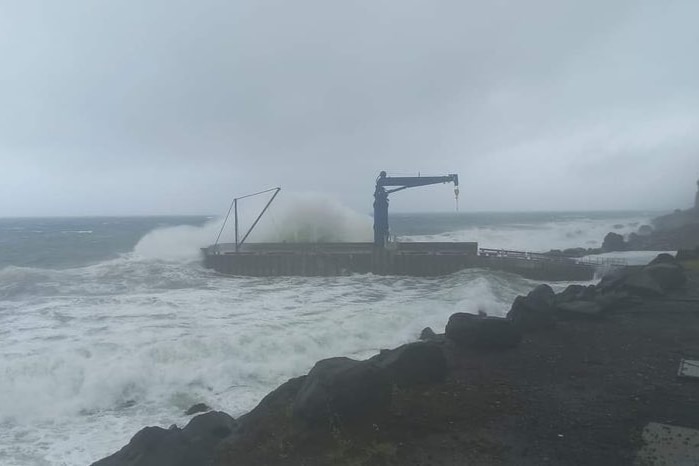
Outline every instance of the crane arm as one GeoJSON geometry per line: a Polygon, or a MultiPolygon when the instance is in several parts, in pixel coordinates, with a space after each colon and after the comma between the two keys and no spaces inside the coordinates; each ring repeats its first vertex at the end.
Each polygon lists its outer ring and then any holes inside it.
{"type": "MultiPolygon", "coordinates": [[[[450,174],[445,176],[405,177],[397,177],[379,176],[376,185],[383,187],[391,187],[395,186],[404,189],[414,187],[424,186],[436,184],[453,182],[455,186],[458,186],[458,174],[450,174]]],[[[390,192],[394,192],[399,189],[387,191],[390,192]]]]}
{"type": "Polygon", "coordinates": [[[457,174],[451,174],[444,176],[388,177],[385,171],[382,171],[376,180],[376,187],[374,195],[375,199],[374,204],[374,242],[376,246],[383,247],[389,234],[388,215],[388,195],[409,188],[450,182],[454,183],[456,194],[458,203],[458,189],[459,183],[457,174]],[[386,189],[386,187],[391,187],[394,189],[386,189]]]}

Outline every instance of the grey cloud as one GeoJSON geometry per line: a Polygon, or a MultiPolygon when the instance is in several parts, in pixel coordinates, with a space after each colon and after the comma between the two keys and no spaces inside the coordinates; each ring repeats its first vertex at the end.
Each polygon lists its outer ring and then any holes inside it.
{"type": "MultiPolygon", "coordinates": [[[[0,215],[43,214],[48,196],[53,213],[164,213],[217,211],[232,194],[279,184],[287,189],[325,192],[362,211],[370,210],[373,178],[380,169],[405,173],[459,172],[462,177],[465,209],[666,208],[680,203],[698,175],[699,65],[693,58],[699,39],[694,22],[699,15],[699,4],[692,1],[501,1],[497,2],[423,1],[330,2],[326,1],[142,1],[112,2],[39,0],[0,5],[0,56],[5,57],[0,76],[0,184],[0,211],[0,215]],[[666,190],[649,194],[643,181],[660,183],[672,179],[666,190]]],[[[444,209],[447,195],[438,188],[402,194],[392,205],[401,210],[444,209]]]]}

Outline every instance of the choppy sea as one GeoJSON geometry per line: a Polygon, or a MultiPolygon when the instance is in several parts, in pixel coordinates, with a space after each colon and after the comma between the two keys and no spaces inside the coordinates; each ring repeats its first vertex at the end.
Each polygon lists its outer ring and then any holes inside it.
{"type": "MultiPolygon", "coordinates": [[[[198,401],[236,416],[252,408],[265,394],[287,379],[307,372],[317,360],[333,356],[366,357],[382,349],[414,340],[426,325],[441,332],[451,313],[484,310],[492,315],[504,315],[517,294],[525,293],[537,283],[512,275],[472,269],[441,278],[382,277],[371,275],[323,278],[235,278],[219,276],[201,266],[197,248],[213,243],[222,221],[208,217],[157,217],[105,218],[0,219],[0,464],[7,466],[46,465],[86,465],[121,448],[138,430],[147,425],[186,424],[185,410],[198,401]]],[[[404,241],[478,241],[482,247],[539,251],[557,248],[598,246],[608,230],[626,234],[647,223],[652,213],[634,212],[513,213],[391,214],[392,232],[404,241]]],[[[336,210],[327,223],[345,229],[347,223],[366,240],[372,228],[368,217],[336,210]]],[[[293,230],[284,219],[275,240],[293,230]]],[[[628,260],[645,260],[647,254],[629,255],[628,260]]]]}

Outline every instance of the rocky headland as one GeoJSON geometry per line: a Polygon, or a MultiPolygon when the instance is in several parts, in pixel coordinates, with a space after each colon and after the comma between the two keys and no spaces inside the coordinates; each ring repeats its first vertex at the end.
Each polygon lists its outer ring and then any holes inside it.
{"type": "Polygon", "coordinates": [[[636,231],[631,233],[626,237],[616,232],[609,232],[604,238],[600,248],[587,248],[581,247],[562,250],[550,250],[547,255],[558,257],[580,257],[609,252],[632,251],[676,251],[680,250],[691,251],[695,255],[699,255],[699,183],[693,207],[685,210],[678,209],[671,213],[654,218],[649,225],[641,225],[636,231]]]}
{"type": "MultiPolygon", "coordinates": [[[[123,449],[97,462],[93,466],[296,465],[528,465],[633,464],[643,442],[641,432],[648,422],[655,421],[699,428],[698,386],[676,377],[681,357],[699,357],[699,260],[680,261],[664,253],[645,266],[618,269],[593,286],[572,285],[557,294],[546,284],[515,300],[506,318],[458,313],[451,316],[442,334],[425,328],[419,340],[360,361],[341,357],[319,361],[307,374],[288,381],[266,396],[252,411],[236,419],[219,410],[197,415],[184,427],[147,427],[137,433],[123,449]]],[[[192,411],[210,409],[202,405],[192,411]]]]}

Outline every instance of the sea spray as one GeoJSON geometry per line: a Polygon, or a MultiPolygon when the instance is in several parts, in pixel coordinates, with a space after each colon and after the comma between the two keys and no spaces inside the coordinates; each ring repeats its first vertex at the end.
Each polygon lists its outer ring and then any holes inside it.
{"type": "Polygon", "coordinates": [[[151,231],[142,238],[134,248],[134,254],[143,258],[167,260],[196,260],[199,256],[199,249],[212,243],[220,224],[217,219],[202,226],[191,226],[187,225],[161,228],[151,231]]]}
{"type": "MultiPolygon", "coordinates": [[[[288,193],[283,197],[279,197],[270,207],[248,238],[247,242],[370,242],[373,237],[371,220],[369,216],[360,214],[334,199],[322,195],[305,193],[288,193]]],[[[235,237],[234,228],[234,220],[231,215],[224,224],[224,218],[216,218],[201,226],[182,225],[159,228],[147,233],[135,246],[133,252],[136,257],[151,259],[178,261],[197,260],[200,249],[214,243],[220,231],[220,242],[233,242],[235,237]]],[[[264,204],[259,201],[253,202],[239,213],[239,239],[241,240],[256,219],[257,215],[264,204]]]]}
{"type": "Polygon", "coordinates": [[[270,208],[258,232],[251,236],[253,241],[268,242],[372,242],[373,234],[371,218],[367,215],[363,215],[353,210],[334,199],[324,195],[308,193],[291,193],[276,201],[270,208]]]}

